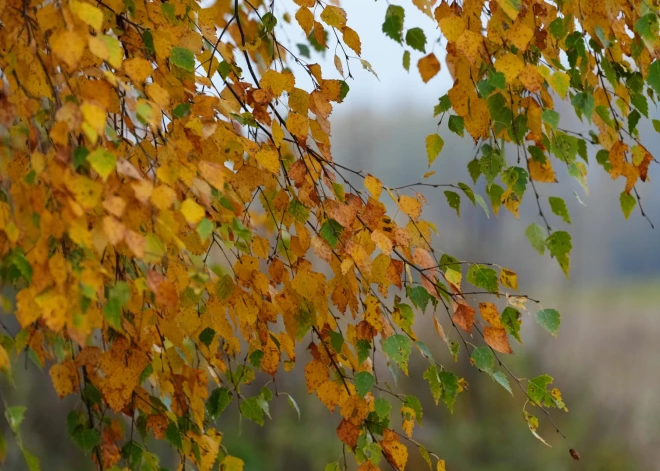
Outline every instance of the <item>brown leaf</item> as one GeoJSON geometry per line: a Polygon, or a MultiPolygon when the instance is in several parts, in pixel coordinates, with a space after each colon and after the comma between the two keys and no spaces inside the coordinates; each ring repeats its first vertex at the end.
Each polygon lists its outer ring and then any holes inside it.
{"type": "Polygon", "coordinates": [[[487,344],[492,348],[497,351],[502,353],[509,354],[513,353],[509,343],[505,329],[501,327],[484,327],[484,339],[487,344]]]}
{"type": "Polygon", "coordinates": [[[473,325],[474,324],[475,310],[465,302],[461,302],[456,305],[455,312],[451,320],[463,330],[471,334],[473,325]]]}

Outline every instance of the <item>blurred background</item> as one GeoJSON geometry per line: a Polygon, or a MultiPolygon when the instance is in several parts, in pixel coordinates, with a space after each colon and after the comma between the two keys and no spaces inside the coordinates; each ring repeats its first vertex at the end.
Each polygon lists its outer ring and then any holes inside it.
{"type": "MultiPolygon", "coordinates": [[[[563,313],[558,339],[548,336],[528,314],[523,318],[523,346],[513,345],[515,353],[505,360],[518,377],[529,378],[545,373],[552,375],[570,412],[553,412],[552,418],[568,439],[563,439],[539,410],[540,433],[552,447],[546,447],[531,435],[522,417],[523,393],[513,385],[514,396],[470,366],[463,350],[456,365],[433,329],[431,313],[417,315],[416,329],[437,360],[468,381],[470,389],[459,396],[453,415],[443,405],[435,406],[422,372],[427,366],[414,354],[409,377],[398,376],[398,391],[419,396],[424,406],[423,428],[415,430],[418,441],[447,461],[448,470],[660,470],[660,340],[660,237],[641,216],[637,208],[626,222],[618,204],[624,181],[612,182],[590,153],[589,194],[557,167],[558,185],[537,184],[541,196],[562,196],[567,202],[573,224],[569,227],[548,211],[551,227],[568,230],[573,238],[570,279],[566,279],[555,261],[534,251],[524,235],[525,227],[538,219],[534,198],[529,192],[521,206],[520,221],[503,208],[498,217],[488,217],[463,197],[460,220],[446,204],[442,189],[426,189],[425,219],[436,222],[440,233],[433,246],[462,260],[493,262],[518,272],[520,291],[563,313]],[[567,449],[577,448],[583,459],[574,463],[567,449]]],[[[438,129],[432,109],[452,83],[446,69],[424,86],[417,72],[414,55],[410,74],[401,67],[402,48],[379,31],[387,4],[370,0],[345,0],[349,23],[362,37],[363,55],[378,75],[378,79],[362,68],[358,60],[351,61],[350,93],[332,116],[334,157],[337,162],[375,175],[391,187],[417,182],[427,170],[424,138],[438,129]]],[[[221,416],[219,427],[224,433],[223,445],[245,461],[245,470],[317,471],[341,457],[342,447],[334,432],[340,420],[338,412],[332,414],[314,397],[308,397],[303,376],[306,355],[303,344],[295,371],[278,376],[278,390],[292,394],[301,409],[300,420],[283,395],[271,403],[272,420],[263,427],[239,419],[235,410],[229,409],[221,416]]],[[[15,365],[17,387],[0,384],[8,404],[29,406],[22,429],[26,447],[41,459],[44,471],[81,471],[93,469],[66,434],[66,415],[77,399],[58,400],[48,375],[27,362],[15,365]]],[[[448,132],[445,122],[439,129],[446,145],[431,169],[436,171],[428,183],[472,183],[465,167],[476,151],[470,138],[462,139],[448,132]]],[[[660,187],[654,182],[660,173],[657,165],[650,166],[650,182],[638,186],[645,210],[654,224],[660,224],[660,187]]],[[[425,27],[428,39],[440,37],[428,17],[406,5],[406,27],[425,27]]],[[[10,447],[3,470],[16,471],[27,469],[17,452],[3,418],[0,428],[10,447]]],[[[640,125],[642,141],[652,153],[660,141],[648,123],[640,125]]],[[[580,131],[589,129],[566,107],[560,126],[580,131]]],[[[414,446],[410,446],[409,471],[426,467],[414,446]]],[[[336,74],[330,53],[321,61],[325,75],[336,74]]],[[[392,383],[387,367],[378,364],[379,378],[392,383]]],[[[428,45],[443,62],[444,44],[428,45]]],[[[450,333],[445,312],[436,313],[450,333]]],[[[400,423],[397,410],[392,412],[393,424],[400,423]]],[[[475,187],[484,196],[483,178],[475,187]]],[[[163,464],[171,459],[163,448],[163,464]]]]}

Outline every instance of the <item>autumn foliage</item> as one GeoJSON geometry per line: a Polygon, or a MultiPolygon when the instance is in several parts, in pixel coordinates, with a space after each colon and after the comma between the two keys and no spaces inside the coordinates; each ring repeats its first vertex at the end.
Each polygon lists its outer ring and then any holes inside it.
{"type": "MultiPolygon", "coordinates": [[[[503,207],[517,216],[523,196],[534,198],[539,217],[525,232],[539,254],[549,253],[568,276],[572,244],[569,232],[552,227],[572,222],[563,199],[540,197],[536,186],[557,182],[555,168],[561,166],[586,189],[589,154],[622,186],[621,207],[626,217],[641,203],[636,187],[646,180],[653,157],[639,140],[638,123],[648,116],[660,90],[658,7],[648,2],[577,0],[405,1],[387,6],[381,25],[388,48],[402,47],[402,66],[429,82],[446,66],[454,84],[434,105],[434,115],[454,133],[473,139],[479,152],[464,158],[474,183],[485,181],[484,196],[465,183],[437,182],[431,170],[416,183],[397,188],[332,159],[330,114],[350,94],[351,68],[362,67],[376,73],[362,56],[359,28],[339,5],[318,0],[273,1],[220,0],[203,7],[195,0],[8,0],[0,2],[0,279],[16,293],[2,302],[14,320],[0,338],[0,369],[11,378],[10,360],[25,351],[36,364],[47,368],[57,395],[81,397],[67,424],[71,435],[100,469],[159,470],[158,457],[147,448],[147,436],[166,441],[180,454],[180,468],[242,470],[243,462],[222,445],[222,412],[231,404],[246,419],[263,425],[272,400],[296,401],[268,383],[259,390],[249,386],[291,371],[299,358],[307,387],[337,418],[337,436],[362,470],[404,469],[410,451],[420,452],[431,468],[444,470],[444,461],[412,437],[423,416],[419,398],[391,392],[388,372],[375,373],[375,361],[407,375],[409,358],[416,355],[429,363],[424,375],[434,399],[451,409],[468,384],[451,371],[453,361],[468,360],[507,390],[520,387],[527,400],[524,417],[533,434],[549,408],[566,409],[549,375],[519,381],[501,361],[521,342],[520,326],[528,312],[549,333],[557,335],[561,314],[519,294],[516,272],[487,261],[461,261],[433,247],[436,225],[421,218],[426,199],[415,190],[441,188],[448,204],[460,214],[462,198],[495,214],[503,207]],[[415,334],[415,317],[430,315],[448,354],[436,359],[415,334]],[[562,128],[557,107],[572,109],[589,131],[582,133],[562,128]],[[425,25],[407,24],[406,8],[418,8],[429,17],[425,25]],[[321,70],[319,55],[333,53],[336,70],[321,70]],[[307,38],[298,45],[286,39],[291,35],[307,38]]],[[[21,445],[20,428],[24,408],[5,404],[7,419],[31,470],[39,469],[39,460],[21,445]]],[[[438,132],[425,139],[429,168],[442,152],[444,141],[438,132]]]]}

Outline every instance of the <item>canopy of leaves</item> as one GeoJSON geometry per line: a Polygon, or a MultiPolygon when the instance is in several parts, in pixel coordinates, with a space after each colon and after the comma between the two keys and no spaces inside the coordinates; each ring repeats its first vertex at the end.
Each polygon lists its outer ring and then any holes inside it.
{"type": "MultiPolygon", "coordinates": [[[[202,5],[197,0],[7,1],[0,2],[0,280],[16,290],[16,303],[8,308],[21,329],[0,340],[0,372],[10,377],[12,359],[22,351],[48,370],[58,396],[80,395],[68,424],[72,440],[89,453],[98,468],[158,469],[158,457],[149,450],[152,439],[163,440],[179,453],[181,462],[202,470],[242,470],[244,464],[222,445],[222,412],[235,401],[241,416],[262,426],[270,417],[270,402],[283,397],[301,414],[293,396],[248,386],[291,370],[302,355],[306,386],[331,411],[340,410],[337,435],[364,471],[388,464],[399,471],[406,467],[409,446],[417,447],[428,462],[444,470],[444,461],[412,439],[413,428],[423,420],[420,399],[390,392],[388,380],[374,371],[376,355],[389,364],[392,374],[408,373],[412,357],[431,363],[424,373],[433,398],[451,409],[468,384],[447,368],[465,346],[464,358],[512,393],[502,355],[513,353],[508,337],[522,344],[520,327],[529,299],[519,293],[516,273],[486,261],[460,261],[434,249],[435,224],[421,218],[427,200],[414,189],[443,187],[447,204],[460,215],[462,196],[497,215],[502,206],[518,218],[523,197],[533,200],[539,215],[524,232],[535,250],[553,257],[568,277],[573,246],[570,234],[551,226],[573,220],[563,198],[542,196],[537,187],[556,182],[559,167],[586,189],[588,145],[596,147],[596,162],[622,186],[620,205],[626,219],[636,207],[645,215],[637,190],[654,158],[639,139],[638,122],[648,115],[660,92],[660,40],[656,7],[646,2],[463,1],[415,0],[411,3],[428,17],[427,25],[410,24],[404,5],[389,4],[382,19],[383,41],[403,52],[402,67],[430,83],[443,67],[431,45],[443,44],[452,85],[431,107],[452,133],[474,140],[480,152],[465,159],[473,183],[485,180],[485,197],[464,183],[422,181],[394,189],[375,177],[334,162],[330,114],[350,95],[353,66],[376,73],[363,55],[359,27],[341,6],[313,0],[288,3],[235,0],[202,5]],[[440,310],[454,340],[434,315],[434,324],[450,355],[437,360],[417,337],[415,317],[440,310]],[[590,129],[587,134],[563,128],[557,104],[563,100],[590,129]],[[388,414],[398,399],[402,419],[398,433],[388,414]],[[327,51],[334,51],[334,70],[318,64],[327,51]],[[501,314],[483,296],[507,302],[501,314]]],[[[558,389],[547,390],[552,378],[543,374],[523,388],[533,406],[566,409],[558,389]]],[[[8,405],[5,415],[30,470],[39,470],[39,459],[23,448],[20,431],[24,408],[8,405]]],[[[557,310],[539,307],[534,316],[542,328],[557,336],[561,317],[557,310]]],[[[447,153],[439,130],[425,139],[429,167],[447,153]]],[[[539,420],[525,411],[525,420],[535,436],[539,420]]]]}

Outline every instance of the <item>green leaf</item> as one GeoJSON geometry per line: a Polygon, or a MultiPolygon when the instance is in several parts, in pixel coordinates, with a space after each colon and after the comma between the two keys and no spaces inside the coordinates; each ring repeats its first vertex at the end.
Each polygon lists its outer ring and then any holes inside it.
{"type": "Polygon", "coordinates": [[[501,315],[501,321],[507,333],[515,338],[518,342],[522,344],[522,341],[520,336],[521,318],[522,318],[521,313],[517,310],[511,307],[506,307],[503,311],[501,315]]]}
{"type": "Polygon", "coordinates": [[[241,415],[250,420],[260,425],[264,426],[264,411],[261,404],[259,402],[259,397],[251,397],[242,401],[239,407],[241,415]]]}
{"type": "Polygon", "coordinates": [[[427,40],[424,31],[420,28],[416,27],[408,30],[406,36],[406,43],[411,47],[421,52],[425,53],[425,45],[427,40]]]}
{"type": "Polygon", "coordinates": [[[86,160],[86,159],[89,154],[89,150],[86,147],[82,146],[76,148],[73,153],[73,159],[74,169],[78,169],[86,160]]]}
{"type": "Polygon", "coordinates": [[[550,109],[544,109],[541,116],[543,121],[554,129],[556,129],[559,123],[560,116],[558,112],[550,109]]]}
{"type": "Polygon", "coordinates": [[[458,216],[460,217],[460,202],[461,200],[460,195],[455,192],[447,190],[448,191],[444,191],[445,196],[448,204],[452,209],[456,210],[458,216]]]}
{"type": "Polygon", "coordinates": [[[542,309],[537,312],[535,317],[538,323],[548,332],[555,337],[557,336],[561,321],[561,314],[557,310],[553,309],[542,309]]]}
{"type": "Polygon", "coordinates": [[[492,373],[492,376],[495,380],[497,382],[501,385],[512,395],[513,395],[513,393],[509,382],[506,376],[503,372],[499,371],[492,373]]]}
{"type": "Polygon", "coordinates": [[[40,471],[41,467],[40,469],[39,459],[27,450],[24,448],[21,449],[24,458],[28,466],[28,470],[31,471],[40,471]]]}
{"type": "Polygon", "coordinates": [[[271,12],[267,12],[262,16],[261,20],[263,25],[266,32],[272,32],[274,28],[277,24],[277,19],[271,12]]]}
{"type": "Polygon", "coordinates": [[[338,461],[331,463],[327,464],[324,470],[325,471],[340,471],[340,465],[338,461]]]}
{"type": "Polygon", "coordinates": [[[391,404],[384,398],[380,397],[375,399],[375,412],[380,419],[388,419],[391,409],[391,404]]]}
{"type": "Polygon", "coordinates": [[[492,184],[504,166],[504,160],[500,153],[496,150],[491,150],[480,159],[480,165],[481,171],[486,178],[488,185],[492,184]]]}
{"type": "Polygon", "coordinates": [[[470,161],[467,166],[470,176],[475,184],[476,184],[478,179],[482,172],[481,171],[481,165],[479,160],[475,158],[470,161]]]}
{"type": "Polygon", "coordinates": [[[451,102],[447,94],[446,94],[441,97],[440,96],[439,102],[434,108],[434,116],[436,116],[447,111],[452,108],[451,102]]]}
{"type": "Polygon", "coordinates": [[[142,34],[142,37],[143,43],[148,54],[153,55],[151,56],[155,55],[155,48],[154,44],[153,35],[151,31],[147,29],[145,29],[142,34]]]}
{"type": "Polygon", "coordinates": [[[190,113],[192,108],[192,104],[188,103],[182,103],[175,106],[172,113],[174,118],[179,118],[179,119],[187,117],[190,113]]]}
{"type": "Polygon", "coordinates": [[[389,37],[397,42],[401,43],[403,39],[402,35],[404,22],[405,12],[403,7],[395,5],[389,5],[385,16],[385,20],[382,26],[382,31],[389,37]]]}
{"type": "Polygon", "coordinates": [[[579,116],[584,115],[590,123],[593,114],[595,106],[595,100],[592,94],[584,92],[580,92],[573,97],[571,101],[579,116]]]}
{"type": "Polygon", "coordinates": [[[91,166],[101,177],[105,181],[108,177],[116,168],[116,156],[112,153],[102,148],[98,148],[86,157],[91,166]]]}
{"type": "Polygon", "coordinates": [[[412,409],[415,413],[415,419],[421,426],[422,422],[423,410],[420,400],[415,396],[411,395],[407,395],[404,400],[403,405],[412,409]]]}
{"type": "Polygon", "coordinates": [[[442,150],[444,145],[444,140],[437,134],[432,134],[427,136],[426,141],[426,147],[428,162],[429,168],[442,150]]]}
{"type": "Polygon", "coordinates": [[[99,444],[101,438],[99,432],[93,429],[79,427],[73,435],[72,438],[75,443],[81,448],[86,451],[88,451],[92,449],[99,444]]]}
{"type": "Polygon", "coordinates": [[[432,395],[437,406],[443,391],[442,387],[442,383],[440,379],[436,365],[431,365],[423,374],[423,378],[427,380],[429,384],[432,395]]]}
{"type": "Polygon", "coordinates": [[[343,227],[336,220],[332,219],[327,219],[323,224],[319,232],[322,238],[329,244],[331,248],[335,249],[337,246],[340,237],[343,230],[343,227]]]}
{"type": "Polygon", "coordinates": [[[494,213],[497,214],[501,205],[502,196],[504,192],[503,188],[496,184],[491,184],[489,189],[487,187],[487,193],[493,209],[494,213]]]}
{"type": "Polygon", "coordinates": [[[421,455],[431,471],[432,471],[433,468],[431,458],[429,453],[423,446],[419,446],[418,448],[421,455]]]}
{"type": "Polygon", "coordinates": [[[341,353],[344,343],[344,339],[343,335],[339,332],[331,331],[329,331],[330,341],[330,343],[332,347],[337,353],[341,353]]]}
{"type": "Polygon", "coordinates": [[[428,359],[430,360],[434,359],[431,352],[427,345],[421,341],[416,341],[415,344],[418,348],[423,356],[428,359]]]}
{"type": "Polygon", "coordinates": [[[490,348],[485,346],[475,347],[472,352],[470,359],[471,363],[477,368],[482,371],[492,374],[494,369],[496,360],[490,348]]]}
{"type": "Polygon", "coordinates": [[[372,350],[372,347],[369,341],[365,340],[366,339],[362,339],[357,342],[356,346],[358,357],[358,363],[362,364],[369,356],[372,350]]]}
{"type": "Polygon", "coordinates": [[[209,415],[213,420],[217,419],[229,404],[231,400],[231,394],[227,388],[221,387],[223,388],[217,388],[213,391],[206,404],[206,409],[209,415]]]}
{"type": "Polygon", "coordinates": [[[439,377],[442,388],[442,392],[441,396],[449,411],[453,413],[455,403],[459,390],[459,378],[454,373],[447,371],[443,371],[439,373],[439,377]]]}
{"type": "Polygon", "coordinates": [[[467,276],[467,281],[476,287],[479,287],[494,293],[498,291],[498,276],[495,270],[485,265],[479,264],[473,264],[468,271],[467,276]]]}
{"type": "Polygon", "coordinates": [[[407,373],[408,367],[407,363],[411,352],[411,348],[412,344],[410,339],[408,337],[401,334],[394,334],[386,339],[383,343],[383,350],[391,360],[395,362],[403,371],[407,373]]]}
{"type": "Polygon", "coordinates": [[[564,231],[555,231],[546,240],[546,245],[552,257],[555,257],[567,277],[570,269],[570,252],[572,248],[571,237],[569,233],[564,231]]]}
{"type": "Polygon", "coordinates": [[[637,94],[631,94],[631,102],[635,108],[641,112],[644,116],[648,118],[648,110],[649,112],[648,102],[645,96],[639,93],[637,94]]]}
{"type": "Polygon", "coordinates": [[[546,234],[545,230],[536,223],[532,223],[526,229],[525,233],[530,243],[535,250],[541,255],[545,254],[546,242],[546,234]]]}
{"type": "Polygon", "coordinates": [[[190,50],[186,48],[178,47],[173,47],[170,54],[170,59],[172,64],[180,68],[189,72],[194,72],[195,68],[195,58],[194,53],[190,50]]]}
{"type": "Polygon", "coordinates": [[[549,197],[549,201],[551,209],[552,209],[553,213],[569,224],[571,224],[570,216],[565,202],[562,198],[556,197],[549,197]]]}
{"type": "Polygon", "coordinates": [[[625,218],[628,219],[630,215],[636,204],[635,198],[630,194],[623,191],[620,195],[620,205],[625,218]]]}
{"type": "Polygon", "coordinates": [[[170,421],[166,430],[165,435],[166,440],[178,450],[182,450],[183,446],[181,437],[178,426],[175,422],[170,421]]]}
{"type": "Polygon", "coordinates": [[[19,429],[21,424],[24,419],[25,413],[27,409],[25,406],[8,406],[5,411],[5,417],[11,429],[14,434],[19,434],[19,429]]]}
{"type": "Polygon", "coordinates": [[[362,371],[355,374],[354,379],[354,383],[357,393],[360,397],[364,397],[371,389],[375,383],[375,379],[373,375],[366,371],[362,371]]]}
{"type": "Polygon", "coordinates": [[[347,82],[345,81],[341,81],[340,84],[340,102],[344,100],[350,90],[350,88],[347,82]]]}
{"type": "Polygon", "coordinates": [[[288,398],[288,402],[291,407],[297,412],[298,418],[300,421],[301,415],[300,408],[295,400],[291,395],[287,394],[288,398]]]}
{"type": "Polygon", "coordinates": [[[656,119],[653,119],[652,121],[653,127],[656,132],[660,133],[660,120],[656,119]]]}
{"type": "MultiPolygon", "coordinates": [[[[310,50],[308,46],[305,44],[296,44],[298,48],[300,55],[301,55],[306,58],[311,58],[310,50]]],[[[222,77],[225,78],[227,77],[222,77]]]]}
{"type": "Polygon", "coordinates": [[[214,339],[215,335],[215,331],[211,328],[207,327],[199,334],[199,340],[208,348],[214,339]]]}
{"type": "Polygon", "coordinates": [[[464,136],[464,132],[465,126],[463,117],[455,115],[451,115],[449,118],[448,125],[449,130],[462,137],[464,136]]]}
{"type": "Polygon", "coordinates": [[[427,290],[422,286],[417,286],[413,287],[408,287],[407,292],[408,297],[415,306],[425,312],[427,306],[431,298],[431,297],[427,290]]]}
{"type": "Polygon", "coordinates": [[[526,170],[520,167],[511,167],[502,172],[502,181],[522,200],[528,181],[528,174],[526,170]]]}
{"type": "Polygon", "coordinates": [[[490,216],[490,212],[488,207],[485,201],[481,195],[477,194],[474,195],[474,196],[477,203],[484,211],[488,219],[490,216]]]}
{"type": "Polygon", "coordinates": [[[410,61],[411,56],[409,51],[404,51],[403,60],[402,59],[404,69],[407,71],[409,71],[410,67],[410,61]]]}
{"type": "Polygon", "coordinates": [[[529,398],[537,405],[543,407],[556,407],[562,409],[565,407],[560,394],[555,388],[552,393],[546,389],[553,381],[552,377],[546,374],[544,374],[530,380],[529,381],[527,391],[529,398]]]}

